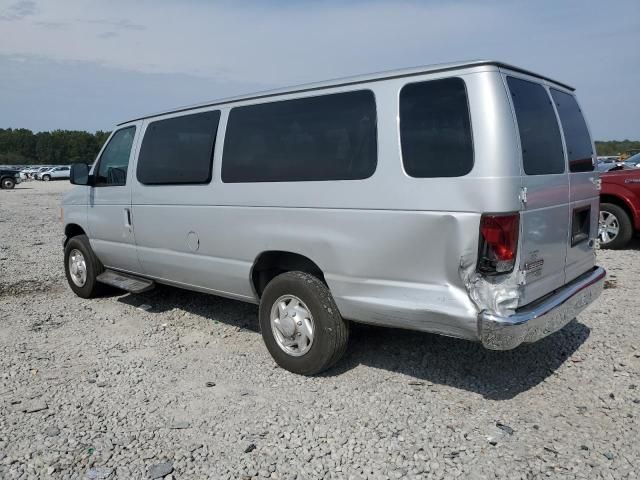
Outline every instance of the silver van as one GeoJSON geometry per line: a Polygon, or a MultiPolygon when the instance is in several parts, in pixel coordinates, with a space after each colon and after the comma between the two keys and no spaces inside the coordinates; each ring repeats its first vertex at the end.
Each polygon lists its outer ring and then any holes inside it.
{"type": "Polygon", "coordinates": [[[506,350],[542,338],[564,326],[601,294],[606,271],[595,265],[599,186],[592,140],[571,87],[532,72],[494,61],[476,61],[386,72],[237,97],[134,119],[117,125],[91,169],[82,164],[72,165],[71,182],[78,186],[64,197],[65,269],[71,290],[85,299],[97,295],[102,284],[112,284],[136,294],[160,283],[259,304],[259,322],[266,347],[279,365],[298,374],[317,374],[337,362],[346,349],[350,321],[431,332],[481,342],[488,349],[506,350]]]}

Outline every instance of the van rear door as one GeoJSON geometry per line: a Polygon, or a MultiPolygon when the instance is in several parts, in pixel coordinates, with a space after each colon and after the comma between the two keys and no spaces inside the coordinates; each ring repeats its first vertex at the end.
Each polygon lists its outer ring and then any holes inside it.
{"type": "Polygon", "coordinates": [[[565,284],[565,264],[567,256],[567,241],[569,236],[570,196],[569,176],[567,172],[562,138],[554,107],[546,87],[540,83],[507,74],[506,79],[511,98],[521,146],[522,168],[521,184],[522,188],[521,197],[522,201],[519,258],[520,281],[524,284],[519,304],[525,305],[549,293],[565,284]]]}
{"type": "Polygon", "coordinates": [[[569,170],[570,204],[570,228],[565,269],[567,283],[595,266],[595,238],[597,234],[597,223],[599,207],[599,194],[595,169],[595,153],[586,122],[574,95],[570,93],[551,87],[550,92],[557,111],[562,129],[569,170]]]}

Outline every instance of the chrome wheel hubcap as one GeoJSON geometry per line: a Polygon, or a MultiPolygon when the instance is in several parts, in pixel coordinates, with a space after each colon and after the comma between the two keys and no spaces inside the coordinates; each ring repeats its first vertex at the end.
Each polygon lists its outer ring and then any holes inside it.
{"type": "Polygon", "coordinates": [[[599,216],[599,236],[600,240],[603,244],[607,244],[614,240],[618,236],[620,227],[618,220],[616,216],[609,212],[604,211],[600,211],[599,216]]]}
{"type": "Polygon", "coordinates": [[[272,307],[270,317],[272,331],[277,344],[286,353],[292,356],[301,356],[307,353],[310,349],[313,343],[315,328],[313,318],[307,306],[298,297],[291,295],[283,295],[276,300],[272,307]]]}
{"type": "Polygon", "coordinates": [[[87,278],[86,262],[84,256],[79,250],[75,249],[70,252],[68,262],[69,266],[69,270],[71,279],[76,286],[81,287],[85,285],[87,278]]]}

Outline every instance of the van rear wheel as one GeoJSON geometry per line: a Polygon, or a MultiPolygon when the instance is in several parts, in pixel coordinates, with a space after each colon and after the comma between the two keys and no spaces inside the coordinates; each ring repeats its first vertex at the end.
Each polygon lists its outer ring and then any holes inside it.
{"type": "Polygon", "coordinates": [[[348,324],[342,318],[327,286],[315,276],[299,271],[294,271],[281,274],[274,278],[266,287],[261,298],[259,314],[261,332],[267,348],[278,365],[291,372],[303,375],[314,375],[328,369],[340,359],[346,350],[349,331],[348,324]]]}
{"type": "Polygon", "coordinates": [[[599,229],[598,234],[601,248],[616,249],[623,248],[631,240],[633,233],[633,229],[630,218],[622,208],[614,204],[606,203],[600,204],[599,225],[599,229]]]}

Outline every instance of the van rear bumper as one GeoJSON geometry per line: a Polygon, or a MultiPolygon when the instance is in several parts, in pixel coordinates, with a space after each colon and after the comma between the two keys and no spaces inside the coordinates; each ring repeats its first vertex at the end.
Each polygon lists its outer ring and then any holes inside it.
{"type": "Polygon", "coordinates": [[[479,314],[478,323],[479,335],[483,345],[488,349],[497,350],[507,350],[512,349],[523,343],[529,343],[534,342],[562,328],[590,304],[597,299],[603,289],[606,272],[602,267],[596,267],[542,299],[520,308],[511,316],[500,316],[484,311],[479,314]]]}

